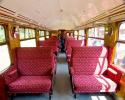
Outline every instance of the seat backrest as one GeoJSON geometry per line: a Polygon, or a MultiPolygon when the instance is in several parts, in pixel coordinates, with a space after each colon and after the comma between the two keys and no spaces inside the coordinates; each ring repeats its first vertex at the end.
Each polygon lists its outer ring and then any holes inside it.
{"type": "Polygon", "coordinates": [[[56,40],[46,40],[44,41],[40,41],[40,46],[53,46],[58,47],[58,41],[56,40]]]}
{"type": "Polygon", "coordinates": [[[76,74],[85,74],[89,75],[96,74],[101,74],[106,70],[108,65],[107,58],[107,49],[105,47],[99,46],[101,47],[97,46],[99,47],[73,47],[72,49],[71,62],[71,66],[73,67],[76,74]]]}
{"type": "Polygon", "coordinates": [[[84,45],[84,41],[82,40],[69,40],[67,43],[67,48],[66,46],[67,50],[67,53],[71,55],[72,47],[83,47],[84,45]]]}
{"type": "Polygon", "coordinates": [[[35,75],[33,76],[38,75],[49,75],[51,72],[53,65],[52,67],[53,63],[53,56],[52,49],[49,47],[40,47],[36,48],[30,47],[32,48],[17,48],[16,51],[16,61],[18,70],[21,75],[35,75]]]}

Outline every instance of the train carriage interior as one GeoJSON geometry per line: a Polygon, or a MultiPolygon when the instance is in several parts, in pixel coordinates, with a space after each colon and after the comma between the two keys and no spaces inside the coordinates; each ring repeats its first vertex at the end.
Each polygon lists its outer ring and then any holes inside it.
{"type": "Polygon", "coordinates": [[[0,0],[0,100],[125,100],[125,0],[0,0]]]}

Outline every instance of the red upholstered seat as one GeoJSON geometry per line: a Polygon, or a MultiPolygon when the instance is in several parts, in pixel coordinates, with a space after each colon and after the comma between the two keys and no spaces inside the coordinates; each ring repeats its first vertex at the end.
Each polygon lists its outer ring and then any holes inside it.
{"type": "Polygon", "coordinates": [[[60,45],[58,40],[57,40],[49,39],[51,40],[39,41],[40,46],[50,46],[53,50],[54,53],[57,54],[59,50],[58,46],[59,48],[59,44],[60,45]]]}
{"type": "Polygon", "coordinates": [[[73,77],[74,83],[75,89],[76,87],[75,91],[79,93],[80,91],[80,93],[83,92],[94,92],[92,91],[96,92],[100,91],[102,87],[101,83],[98,81],[94,75],[74,75],[73,77]]]}
{"type": "Polygon", "coordinates": [[[53,79],[55,72],[55,61],[52,49],[50,48],[52,47],[42,47],[34,48],[36,47],[33,47],[29,48],[19,48],[15,49],[14,64],[3,74],[5,78],[6,83],[8,87],[8,92],[11,93],[47,93],[52,94],[53,86],[53,79]]]}
{"type": "Polygon", "coordinates": [[[97,47],[73,47],[71,60],[70,69],[71,80],[73,85],[73,92],[76,93],[85,93],[108,92],[115,92],[119,83],[122,73],[117,69],[114,66],[108,65],[107,54],[107,49],[105,47],[101,46],[99,48],[99,46],[97,47]]]}
{"type": "Polygon", "coordinates": [[[51,77],[49,76],[22,76],[18,78],[17,79],[17,80],[9,84],[9,91],[13,92],[17,92],[18,94],[18,92],[27,93],[35,93],[48,92],[50,90],[51,86],[51,77]]]}
{"type": "Polygon", "coordinates": [[[72,47],[83,47],[84,45],[84,41],[82,40],[67,40],[66,47],[66,52],[67,60],[70,64],[70,60],[72,51],[72,47]]]}

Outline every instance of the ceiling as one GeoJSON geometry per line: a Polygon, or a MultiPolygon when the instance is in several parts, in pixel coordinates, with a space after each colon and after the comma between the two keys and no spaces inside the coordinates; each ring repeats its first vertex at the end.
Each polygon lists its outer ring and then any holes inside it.
{"type": "Polygon", "coordinates": [[[125,0],[0,0],[0,5],[4,7],[14,11],[18,14],[20,14],[30,18],[36,21],[40,24],[48,28],[56,30],[61,29],[67,29],[69,30],[74,28],[74,27],[82,25],[84,22],[91,18],[96,16],[104,11],[108,10],[119,5],[124,3],[125,1],[125,0]]]}

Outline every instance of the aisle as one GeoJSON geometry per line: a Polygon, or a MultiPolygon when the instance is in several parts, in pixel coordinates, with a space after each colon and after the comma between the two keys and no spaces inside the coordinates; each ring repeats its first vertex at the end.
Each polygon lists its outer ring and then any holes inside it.
{"type": "Polygon", "coordinates": [[[73,100],[73,97],[72,96],[70,83],[68,71],[68,66],[66,61],[66,57],[64,53],[62,55],[61,52],[58,56],[57,71],[57,73],[55,79],[54,94],[52,100],[73,100]]]}

